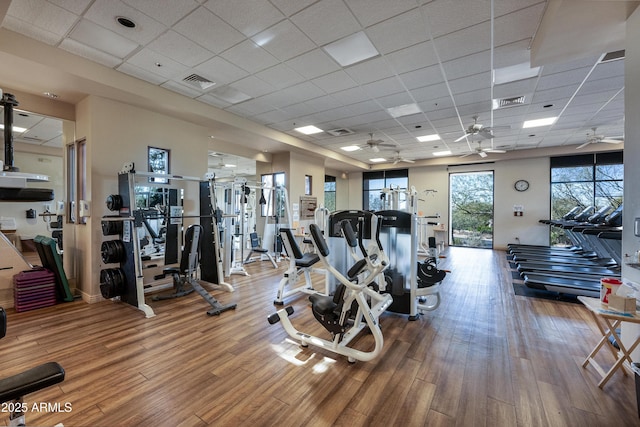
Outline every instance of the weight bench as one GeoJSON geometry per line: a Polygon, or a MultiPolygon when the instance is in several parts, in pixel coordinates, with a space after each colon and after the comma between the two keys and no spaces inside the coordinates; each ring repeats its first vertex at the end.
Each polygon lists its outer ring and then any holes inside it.
{"type": "Polygon", "coordinates": [[[251,262],[251,256],[254,252],[260,254],[261,257],[266,256],[276,270],[278,267],[273,257],[267,249],[262,248],[260,244],[260,240],[257,233],[253,232],[250,235],[251,250],[246,258],[244,262],[246,264],[251,262]]]}
{"type": "Polygon", "coordinates": [[[273,304],[280,305],[284,304],[284,298],[300,292],[311,294],[319,294],[328,295],[328,288],[329,284],[325,269],[314,268],[314,265],[320,261],[319,255],[315,253],[302,253],[291,228],[280,228],[280,234],[281,238],[290,261],[290,265],[279,284],[276,298],[273,304]],[[310,273],[313,272],[325,275],[325,284],[326,288],[324,293],[316,291],[313,286],[310,273]],[[303,275],[305,279],[305,285],[295,287],[300,275],[303,275]],[[288,285],[289,289],[286,289],[288,285]]]}
{"type": "MultiPolygon", "coordinates": [[[[0,403],[11,402],[13,403],[7,407],[10,409],[9,422],[9,426],[22,426],[26,425],[25,418],[25,411],[28,407],[23,402],[24,396],[59,383],[63,381],[65,377],[65,370],[56,362],[48,362],[9,377],[0,379],[0,403]]],[[[0,307],[0,338],[4,337],[6,333],[7,319],[6,313],[4,309],[0,307]]]]}
{"type": "Polygon", "coordinates": [[[217,301],[196,279],[196,275],[200,259],[200,240],[203,228],[201,225],[194,224],[189,226],[185,233],[185,242],[182,254],[179,268],[171,267],[167,267],[162,271],[166,274],[170,274],[173,276],[175,293],[168,295],[161,295],[151,298],[155,301],[165,299],[176,298],[182,296],[187,295],[195,290],[212,308],[207,311],[208,316],[217,315],[223,312],[237,308],[235,303],[224,305],[217,301]],[[192,287],[189,289],[185,287],[188,283],[192,287]]]}

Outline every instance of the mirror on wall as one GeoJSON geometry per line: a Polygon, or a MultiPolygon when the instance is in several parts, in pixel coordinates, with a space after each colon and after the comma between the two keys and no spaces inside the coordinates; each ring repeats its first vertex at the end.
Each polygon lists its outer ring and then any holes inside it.
{"type": "MultiPolygon", "coordinates": [[[[62,148],[63,140],[63,120],[33,113],[18,109],[14,109],[13,122],[13,141],[19,143],[24,143],[46,147],[62,148]]],[[[4,129],[4,108],[0,106],[0,122],[4,129]]]]}
{"type": "Polygon", "coordinates": [[[246,158],[239,156],[222,153],[221,152],[209,151],[208,162],[208,172],[212,172],[215,173],[216,179],[227,179],[231,180],[236,177],[244,177],[248,179],[253,179],[256,174],[256,161],[251,159],[246,158]]]}

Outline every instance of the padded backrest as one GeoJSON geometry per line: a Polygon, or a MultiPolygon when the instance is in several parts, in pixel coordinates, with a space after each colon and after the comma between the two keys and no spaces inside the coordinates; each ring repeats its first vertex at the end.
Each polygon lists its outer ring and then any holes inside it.
{"type": "Polygon", "coordinates": [[[311,224],[309,226],[312,238],[316,247],[322,256],[327,257],[330,253],[329,248],[322,234],[322,232],[317,224],[311,224]]]}
{"type": "Polygon", "coordinates": [[[0,338],[2,338],[6,335],[7,323],[7,317],[6,312],[1,306],[0,308],[0,338]]]}
{"type": "Polygon", "coordinates": [[[260,243],[259,240],[258,235],[256,232],[252,232],[251,234],[250,232],[250,242],[251,246],[253,249],[258,248],[260,243]]]}
{"type": "MultiPolygon", "coordinates": [[[[180,262],[180,269],[181,273],[185,273],[189,271],[189,262],[191,253],[194,249],[199,255],[200,241],[200,236],[202,232],[202,226],[195,224],[191,224],[187,229],[185,233],[185,240],[180,262]],[[195,231],[196,227],[200,229],[196,236],[195,231]],[[197,241],[193,242],[195,238],[197,241]]],[[[194,271],[197,267],[197,263],[199,260],[199,256],[196,255],[195,260],[196,265],[191,267],[194,271]]]]}
{"type": "Polygon", "coordinates": [[[342,221],[341,225],[344,237],[350,247],[354,248],[357,246],[358,242],[356,234],[353,229],[351,222],[344,220],[346,221],[342,221]]]}
{"type": "Polygon", "coordinates": [[[301,259],[303,256],[302,252],[299,247],[295,238],[293,235],[292,230],[289,228],[280,228],[280,234],[284,233],[289,243],[292,250],[293,254],[289,254],[290,256],[293,255],[295,259],[301,259]]]}

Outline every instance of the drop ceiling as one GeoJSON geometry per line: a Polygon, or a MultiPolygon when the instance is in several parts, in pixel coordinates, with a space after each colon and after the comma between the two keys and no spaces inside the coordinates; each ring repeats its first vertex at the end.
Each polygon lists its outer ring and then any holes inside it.
{"type": "MultiPolygon", "coordinates": [[[[624,135],[624,59],[602,63],[604,53],[623,49],[624,21],[639,2],[590,1],[618,12],[612,17],[598,15],[575,0],[556,1],[524,0],[205,0],[13,0],[6,11],[1,27],[147,82],[255,122],[331,152],[345,164],[372,165],[371,158],[433,159],[433,152],[449,150],[455,158],[473,152],[479,147],[513,151],[577,146],[584,143],[593,130],[607,138],[624,135]],[[373,57],[343,67],[329,54],[334,46],[358,35],[376,49],[373,57]],[[547,29],[558,29],[558,19],[569,15],[582,31],[570,39],[547,29]],[[462,137],[476,117],[480,125],[493,128],[493,138],[462,137]],[[558,116],[555,124],[523,130],[524,120],[558,116]],[[588,43],[589,29],[580,27],[580,21],[598,26],[599,43],[588,43]],[[324,131],[306,136],[293,129],[310,124],[324,131]],[[519,100],[511,106],[493,109],[494,100],[519,100]],[[378,153],[368,148],[368,139],[384,141],[378,153]],[[394,108],[413,107],[412,114],[396,116],[394,108]],[[441,139],[420,143],[416,137],[437,134],[441,139]],[[116,18],[125,17],[137,25],[127,29],[116,18]],[[532,71],[531,47],[541,56],[532,71]],[[566,45],[570,55],[558,53],[557,44],[566,45]],[[543,56],[551,44],[557,48],[550,57],[543,56]],[[352,145],[361,148],[347,153],[341,148],[352,145]]],[[[67,89],[61,81],[59,91],[67,89]]]]}

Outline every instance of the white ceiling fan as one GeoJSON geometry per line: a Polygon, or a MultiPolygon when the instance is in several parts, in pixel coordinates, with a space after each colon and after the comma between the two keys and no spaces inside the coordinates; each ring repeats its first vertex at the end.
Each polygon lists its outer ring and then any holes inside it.
{"type": "Polygon", "coordinates": [[[382,140],[378,139],[373,140],[373,133],[369,133],[370,139],[361,147],[370,149],[374,152],[379,152],[381,147],[384,148],[396,148],[398,147],[394,144],[386,143],[382,140]]]}
{"type": "Polygon", "coordinates": [[[617,144],[625,142],[623,137],[605,137],[604,135],[600,135],[596,134],[597,127],[592,127],[593,134],[587,134],[587,141],[575,148],[580,149],[590,144],[604,143],[617,144]]]}
{"type": "Polygon", "coordinates": [[[478,115],[473,116],[474,121],[467,129],[464,135],[455,140],[456,143],[468,137],[477,137],[480,139],[490,139],[494,137],[492,130],[500,128],[511,128],[506,126],[494,127],[486,127],[482,124],[478,122],[478,115]]]}
{"type": "Polygon", "coordinates": [[[415,161],[411,159],[406,158],[400,155],[400,151],[396,151],[395,154],[395,156],[390,160],[392,160],[394,165],[395,165],[401,162],[410,163],[415,163],[415,161]]]}
{"type": "Polygon", "coordinates": [[[476,154],[483,158],[487,157],[489,155],[486,153],[500,153],[498,154],[506,153],[506,150],[500,149],[495,149],[487,147],[488,148],[482,148],[481,143],[482,145],[482,141],[477,141],[478,146],[471,152],[460,156],[460,158],[463,158],[471,155],[476,154]]]}

